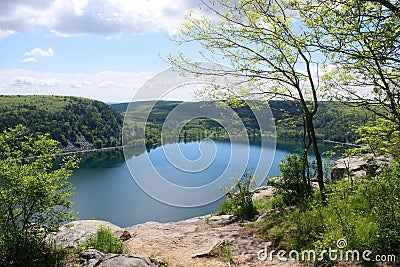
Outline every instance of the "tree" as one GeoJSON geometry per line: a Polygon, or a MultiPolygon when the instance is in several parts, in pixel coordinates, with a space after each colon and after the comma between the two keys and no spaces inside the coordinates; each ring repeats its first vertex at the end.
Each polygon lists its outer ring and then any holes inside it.
{"type": "Polygon", "coordinates": [[[0,266],[42,266],[48,262],[47,239],[48,235],[57,230],[61,223],[75,218],[71,209],[72,203],[68,198],[72,195],[72,185],[66,180],[72,174],[72,169],[77,167],[77,159],[68,156],[56,165],[55,160],[58,154],[58,142],[49,139],[48,135],[32,136],[24,126],[19,125],[4,132],[0,136],[0,261],[0,266]]]}
{"type": "Polygon", "coordinates": [[[334,0],[323,1],[305,0],[297,6],[303,20],[313,32],[312,38],[315,43],[329,58],[331,71],[327,76],[329,81],[326,85],[327,90],[331,93],[334,99],[338,99],[346,103],[365,107],[379,116],[396,124],[400,131],[400,25],[399,1],[395,5],[388,1],[368,1],[352,0],[348,1],[334,0]]]}
{"type": "Polygon", "coordinates": [[[208,51],[229,61],[234,71],[224,69],[216,70],[206,70],[201,67],[196,68],[195,63],[191,63],[182,55],[170,59],[171,63],[181,68],[189,65],[186,71],[193,71],[222,76],[229,74],[238,77],[245,77],[251,83],[256,86],[256,89],[249,90],[226,88],[218,94],[218,86],[213,87],[211,94],[226,97],[238,97],[245,99],[256,96],[260,99],[268,100],[273,99],[282,99],[290,101],[297,110],[297,114],[304,119],[305,127],[305,147],[306,153],[312,146],[317,162],[317,178],[323,199],[325,198],[323,170],[323,166],[314,126],[314,118],[318,111],[319,78],[318,67],[324,60],[323,55],[316,53],[316,48],[310,40],[307,28],[303,26],[296,10],[296,1],[263,0],[245,1],[214,0],[210,2],[202,1],[203,5],[212,15],[208,18],[197,18],[193,13],[188,15],[185,23],[175,39],[178,43],[196,42],[208,51]]]}

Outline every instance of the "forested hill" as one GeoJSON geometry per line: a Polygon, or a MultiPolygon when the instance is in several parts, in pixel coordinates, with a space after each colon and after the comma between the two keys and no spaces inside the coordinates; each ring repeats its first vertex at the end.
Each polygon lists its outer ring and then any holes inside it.
{"type": "MultiPolygon", "coordinates": [[[[340,103],[327,101],[319,103],[319,111],[315,118],[315,127],[317,135],[320,140],[330,140],[340,142],[354,142],[358,137],[356,133],[351,128],[374,123],[376,117],[371,113],[359,108],[350,107],[340,103]]],[[[281,101],[271,101],[269,104],[275,119],[278,137],[295,138],[301,138],[303,133],[303,126],[301,117],[290,114],[296,112],[289,102],[281,101]]],[[[160,129],[161,125],[171,110],[182,102],[176,101],[158,101],[156,105],[153,107],[148,120],[150,123],[147,125],[154,130],[148,128],[146,133],[148,137],[156,135],[160,129]]],[[[256,129],[258,126],[253,114],[248,107],[241,107],[239,108],[234,108],[237,113],[249,130],[249,134],[253,133],[252,129],[256,129]]],[[[153,105],[154,101],[145,101],[141,102],[134,102],[129,109],[138,116],[147,112],[153,105]]],[[[198,128],[211,129],[216,125],[210,124],[210,120],[203,119],[195,121],[185,129],[188,135],[190,128],[194,128],[194,135],[199,133],[198,128]]],[[[117,112],[124,113],[129,103],[120,103],[111,105],[117,112]]],[[[211,136],[199,136],[202,138],[211,136]]],[[[158,140],[156,136],[155,140],[158,140]]]]}
{"type": "Polygon", "coordinates": [[[20,124],[25,125],[32,133],[49,133],[52,138],[60,142],[63,147],[68,147],[69,150],[73,149],[97,147],[98,148],[117,145],[120,141],[122,123],[123,117],[108,105],[99,101],[75,97],[59,96],[0,96],[0,130],[20,124]]]}

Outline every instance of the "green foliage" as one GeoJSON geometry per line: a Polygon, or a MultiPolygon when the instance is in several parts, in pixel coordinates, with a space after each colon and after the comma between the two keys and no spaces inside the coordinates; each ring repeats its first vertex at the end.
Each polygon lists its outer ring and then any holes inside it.
{"type": "Polygon", "coordinates": [[[286,205],[283,200],[283,196],[279,194],[276,194],[272,196],[267,200],[259,200],[253,201],[253,204],[259,214],[260,213],[263,211],[267,211],[269,210],[279,208],[277,209],[282,209],[287,206],[286,205]]]}
{"type": "Polygon", "coordinates": [[[253,204],[259,214],[261,211],[265,211],[271,209],[271,205],[270,207],[269,201],[263,200],[257,200],[253,201],[253,204]]]}
{"type": "Polygon", "coordinates": [[[339,1],[309,0],[296,2],[302,20],[310,30],[309,38],[319,50],[329,56],[329,69],[324,78],[326,93],[336,99],[364,107],[381,117],[391,121],[400,127],[399,105],[400,101],[399,86],[399,44],[400,18],[399,13],[385,7],[382,3],[387,3],[398,9],[398,1],[339,1]]]}
{"type": "MultiPolygon", "coordinates": [[[[367,152],[387,156],[392,156],[395,160],[376,177],[369,176],[364,178],[343,180],[336,181],[327,187],[327,197],[326,202],[322,203],[316,192],[313,197],[301,202],[299,206],[290,210],[283,210],[280,215],[267,216],[261,224],[259,231],[264,237],[273,241],[273,245],[277,247],[283,247],[288,250],[294,249],[298,251],[315,250],[318,256],[321,251],[337,248],[336,243],[339,239],[344,239],[348,242],[345,250],[372,251],[374,255],[395,255],[398,260],[400,256],[400,165],[398,160],[399,134],[395,123],[379,118],[374,126],[362,126],[358,130],[361,137],[359,142],[365,145],[354,151],[363,153],[367,152]]],[[[329,258],[325,257],[317,264],[333,264],[329,258]]],[[[298,172],[298,167],[292,165],[288,173],[298,172]]],[[[280,170],[284,172],[289,170],[280,170]]]]}
{"type": "Polygon", "coordinates": [[[230,246],[228,244],[224,243],[222,243],[212,249],[209,253],[210,256],[219,258],[220,259],[225,262],[231,262],[233,258],[230,246]]]}
{"type": "MultiPolygon", "coordinates": [[[[275,247],[283,247],[288,250],[294,249],[298,251],[315,250],[317,255],[324,250],[337,249],[336,242],[340,239],[344,239],[348,242],[344,250],[372,251],[374,255],[395,255],[398,260],[400,256],[400,163],[396,161],[377,177],[369,177],[352,181],[348,180],[339,180],[327,187],[327,201],[323,204],[318,196],[311,199],[294,209],[284,210],[278,215],[274,214],[264,219],[259,226],[259,231],[264,237],[272,241],[275,247]]],[[[331,262],[326,256],[319,264],[331,262]]]]}
{"type": "Polygon", "coordinates": [[[95,249],[105,253],[114,253],[119,254],[123,253],[122,244],[123,244],[122,240],[114,236],[110,228],[105,229],[101,225],[95,234],[90,235],[83,243],[79,244],[78,250],[83,251],[89,249],[95,249]]]}
{"type": "Polygon", "coordinates": [[[277,208],[281,209],[285,207],[287,205],[284,200],[284,198],[282,194],[274,194],[269,200],[268,202],[271,208],[273,209],[277,208]]]}
{"type": "Polygon", "coordinates": [[[360,137],[357,141],[357,143],[365,145],[362,148],[354,150],[356,152],[369,153],[373,153],[379,155],[391,156],[395,158],[400,156],[400,130],[398,129],[396,124],[391,121],[382,118],[378,118],[375,125],[360,126],[357,129],[360,137]]]}
{"type": "Polygon", "coordinates": [[[35,134],[42,134],[49,133],[51,138],[59,142],[63,147],[67,146],[69,142],[79,147],[81,145],[78,141],[77,137],[83,136],[90,143],[96,142],[97,147],[115,145],[121,141],[122,116],[106,104],[99,101],[75,97],[49,96],[0,96],[0,131],[21,124],[35,134]]]}
{"type": "Polygon", "coordinates": [[[254,177],[249,174],[249,172],[246,172],[241,179],[235,179],[236,186],[229,189],[224,189],[227,197],[221,204],[219,208],[218,214],[231,214],[236,216],[240,219],[244,219],[249,220],[253,219],[257,212],[255,206],[253,205],[252,198],[254,186],[254,177]]]}
{"type": "Polygon", "coordinates": [[[72,185],[66,180],[72,173],[72,169],[77,168],[77,160],[72,157],[63,158],[61,163],[55,165],[55,160],[59,152],[57,142],[44,135],[35,136],[29,133],[27,129],[20,125],[3,132],[0,137],[0,265],[21,266],[21,265],[42,266],[44,262],[54,260],[54,256],[58,255],[47,243],[48,234],[55,232],[63,222],[74,219],[72,208],[72,203],[69,199],[72,194],[72,185]]]}
{"type": "MultiPolygon", "coordinates": [[[[275,179],[269,179],[268,181],[269,185],[273,186],[275,191],[274,192],[277,198],[273,200],[277,203],[274,205],[280,205],[279,201],[281,200],[287,205],[296,205],[300,203],[310,196],[312,192],[312,188],[309,180],[306,173],[308,168],[309,164],[304,156],[295,154],[288,154],[285,159],[279,163],[279,167],[281,174],[275,179]]],[[[309,176],[313,176],[312,172],[309,176]]],[[[309,168],[312,169],[312,166],[309,168]]]]}

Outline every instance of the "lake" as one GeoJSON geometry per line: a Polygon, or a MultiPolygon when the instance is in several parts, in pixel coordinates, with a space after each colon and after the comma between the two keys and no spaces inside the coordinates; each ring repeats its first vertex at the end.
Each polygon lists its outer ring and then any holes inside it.
{"type": "MultiPolygon", "coordinates": [[[[148,221],[167,222],[176,221],[216,212],[221,201],[222,192],[220,187],[227,185],[227,178],[236,177],[244,169],[257,167],[262,153],[270,156],[271,164],[268,175],[273,177],[278,174],[278,163],[289,153],[295,153],[301,151],[301,142],[292,140],[281,140],[277,142],[276,149],[272,147],[261,147],[257,142],[248,144],[206,140],[202,142],[193,142],[174,144],[169,144],[144,152],[133,149],[124,152],[127,156],[126,163],[123,150],[101,152],[82,155],[80,166],[68,180],[76,187],[72,200],[75,202],[74,208],[78,213],[79,219],[94,219],[105,220],[122,227],[125,227],[148,221]],[[246,160],[230,157],[231,151],[236,150],[238,155],[245,155],[242,150],[247,148],[249,156],[246,160]],[[186,195],[172,191],[168,188],[168,184],[174,184],[177,189],[185,188],[186,195]],[[165,186],[154,178],[152,173],[156,173],[163,178],[165,186]],[[221,183],[215,183],[216,177],[223,177],[221,183]],[[150,159],[151,167],[145,162],[150,159]],[[201,199],[196,198],[197,193],[201,195],[201,199]],[[210,149],[212,156],[207,156],[210,149]],[[200,187],[203,191],[196,192],[200,187]],[[243,161],[248,163],[243,167],[243,161]]],[[[335,149],[332,143],[321,143],[321,150],[325,151],[335,149]]],[[[264,176],[257,179],[262,182],[264,176]]]]}

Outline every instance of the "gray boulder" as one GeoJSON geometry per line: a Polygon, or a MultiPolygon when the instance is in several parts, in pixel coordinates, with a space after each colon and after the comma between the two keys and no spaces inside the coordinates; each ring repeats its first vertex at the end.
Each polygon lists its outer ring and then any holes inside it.
{"type": "Polygon", "coordinates": [[[115,267],[126,266],[149,267],[155,267],[162,266],[164,263],[156,259],[145,256],[132,255],[124,254],[111,254],[113,253],[106,254],[99,251],[93,249],[89,249],[81,253],[79,258],[81,266],[88,267],[93,267],[97,266],[102,267],[115,267]]]}
{"type": "Polygon", "coordinates": [[[367,154],[360,156],[353,156],[342,158],[336,161],[334,166],[331,172],[331,177],[332,181],[339,179],[353,177],[364,177],[368,175],[376,176],[378,174],[383,171],[384,168],[389,165],[392,159],[387,157],[381,156],[375,156],[372,154],[367,154]]]}
{"type": "Polygon", "coordinates": [[[254,201],[265,200],[265,201],[269,200],[272,195],[273,197],[274,192],[274,188],[271,186],[261,186],[263,187],[256,188],[253,192],[252,200],[254,201]]]}
{"type": "Polygon", "coordinates": [[[79,243],[85,241],[91,234],[95,234],[99,227],[108,228],[112,231],[115,237],[123,237],[123,241],[127,239],[123,229],[109,222],[98,220],[82,220],[80,221],[74,221],[64,225],[60,227],[59,231],[55,234],[52,238],[59,247],[66,248],[68,247],[77,248],[79,243]]]}

